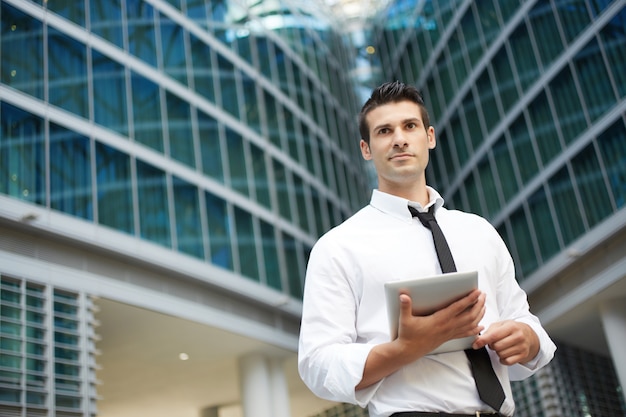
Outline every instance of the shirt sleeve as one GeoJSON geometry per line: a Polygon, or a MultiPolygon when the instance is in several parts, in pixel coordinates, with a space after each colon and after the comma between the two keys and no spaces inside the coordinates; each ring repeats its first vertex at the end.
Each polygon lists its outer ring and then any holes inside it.
{"type": "Polygon", "coordinates": [[[364,390],[355,391],[355,386],[361,381],[365,363],[370,351],[374,345],[358,342],[356,326],[359,288],[354,279],[355,271],[349,265],[348,257],[341,255],[341,250],[323,238],[314,247],[310,257],[306,275],[302,318],[299,342],[298,367],[301,378],[313,393],[322,398],[334,401],[356,404],[365,407],[376,389],[376,385],[364,390]]]}
{"type": "Polygon", "coordinates": [[[500,261],[500,278],[498,286],[498,301],[500,316],[501,320],[513,320],[525,323],[529,325],[537,335],[539,340],[539,351],[535,358],[526,364],[517,364],[509,367],[509,376],[511,380],[520,380],[528,378],[541,368],[549,363],[552,359],[556,350],[556,346],[550,338],[537,317],[531,313],[527,299],[527,295],[519,285],[515,277],[513,262],[506,246],[502,240],[498,237],[501,254],[498,258],[500,261]]]}

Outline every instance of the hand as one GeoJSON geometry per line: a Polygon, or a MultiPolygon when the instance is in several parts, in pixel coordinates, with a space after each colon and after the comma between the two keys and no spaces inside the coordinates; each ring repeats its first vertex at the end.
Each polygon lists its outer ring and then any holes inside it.
{"type": "Polygon", "coordinates": [[[474,290],[466,296],[446,307],[428,316],[413,316],[410,296],[404,294],[400,295],[400,315],[398,337],[397,341],[402,346],[404,351],[414,356],[413,361],[449,340],[470,336],[477,336],[484,328],[478,324],[485,313],[485,294],[478,290],[474,290]]]}
{"type": "Polygon", "coordinates": [[[487,346],[497,353],[501,363],[508,366],[518,363],[526,363],[532,360],[539,352],[539,341],[538,337],[531,327],[525,323],[509,320],[493,323],[488,330],[477,338],[472,347],[478,349],[487,346]]]}

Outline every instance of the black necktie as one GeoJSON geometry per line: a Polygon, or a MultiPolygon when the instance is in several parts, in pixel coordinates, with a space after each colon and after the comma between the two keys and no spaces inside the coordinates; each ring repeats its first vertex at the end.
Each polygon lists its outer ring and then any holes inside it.
{"type": "MultiPolygon", "coordinates": [[[[504,401],[505,395],[501,385],[493,369],[487,350],[484,346],[483,348],[476,350],[470,348],[464,351],[470,362],[472,372],[480,398],[484,402],[498,412],[504,401]]],[[[456,268],[453,257],[450,250],[444,235],[434,216],[434,206],[432,206],[428,212],[421,212],[410,206],[409,210],[413,216],[418,218],[425,227],[431,230],[435,247],[440,264],[443,273],[456,272],[456,268]]]]}

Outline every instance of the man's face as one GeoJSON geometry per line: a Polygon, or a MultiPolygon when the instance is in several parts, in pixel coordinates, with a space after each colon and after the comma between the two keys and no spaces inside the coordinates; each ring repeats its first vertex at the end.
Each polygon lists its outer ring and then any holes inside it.
{"type": "Polygon", "coordinates": [[[369,112],[366,118],[369,127],[370,137],[369,145],[362,139],[360,145],[364,159],[373,161],[378,175],[378,186],[382,191],[391,188],[414,186],[417,180],[425,183],[425,170],[429,160],[429,150],[434,148],[436,144],[433,126],[426,127],[423,122],[420,107],[411,101],[401,101],[380,106],[369,112]]]}

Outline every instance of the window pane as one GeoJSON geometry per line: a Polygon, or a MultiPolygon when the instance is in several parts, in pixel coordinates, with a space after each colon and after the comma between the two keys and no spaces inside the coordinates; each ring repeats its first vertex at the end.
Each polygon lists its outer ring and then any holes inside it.
{"type": "Polygon", "coordinates": [[[245,155],[244,141],[241,135],[234,131],[226,127],[226,135],[228,159],[229,163],[230,183],[231,187],[243,194],[249,196],[249,186],[250,186],[247,175],[247,171],[245,155]]]}
{"type": "Polygon", "coordinates": [[[229,217],[225,200],[206,191],[205,196],[207,216],[207,220],[209,232],[209,240],[211,255],[211,262],[216,265],[233,270],[233,265],[231,241],[231,230],[229,217]]]}
{"type": "Polygon", "coordinates": [[[44,81],[43,62],[43,27],[40,21],[10,6],[3,1],[0,5],[0,16],[1,20],[0,29],[0,82],[40,99],[44,97],[43,90],[44,81]]]}
{"type": "Polygon", "coordinates": [[[93,220],[93,201],[91,179],[91,156],[89,139],[72,131],[51,123],[50,128],[50,200],[51,208],[89,220],[93,220]]]}
{"type": "Polygon", "coordinates": [[[188,83],[187,78],[187,73],[185,53],[185,40],[183,34],[183,28],[162,14],[160,14],[160,34],[162,50],[163,67],[166,74],[185,85],[188,83]]]}
{"type": "Polygon", "coordinates": [[[137,161],[137,188],[139,208],[140,236],[146,239],[168,247],[171,246],[169,213],[166,186],[166,177],[164,172],[156,168],[141,161],[137,161]]]}
{"type": "Polygon", "coordinates": [[[221,146],[220,129],[217,121],[212,117],[198,110],[197,114],[199,130],[199,137],[202,166],[203,172],[210,177],[222,183],[224,182],[224,177],[221,146]]]}
{"type": "Polygon", "coordinates": [[[518,192],[518,187],[513,163],[506,140],[504,138],[500,138],[496,143],[493,148],[494,161],[495,161],[500,182],[502,188],[503,196],[505,201],[510,200],[518,192]]]}
{"type": "Polygon", "coordinates": [[[621,208],[626,206],[626,127],[621,119],[614,124],[598,138],[598,143],[604,163],[605,170],[611,191],[617,208],[621,208]]]}
{"type": "Polygon", "coordinates": [[[156,67],[156,56],[157,58],[154,24],[154,11],[152,6],[145,1],[137,0],[126,0],[126,13],[128,25],[128,34],[129,50],[130,54],[134,55],[147,64],[156,67]]]}
{"type": "Polygon", "coordinates": [[[0,102],[0,192],[17,198],[45,206],[45,193],[44,128],[43,120],[34,115],[2,102],[0,102]]]}
{"type": "Polygon", "coordinates": [[[168,92],[166,93],[167,113],[167,118],[169,137],[169,145],[171,157],[191,167],[195,167],[195,154],[194,150],[190,108],[189,104],[177,96],[168,92]]]}
{"type": "Polygon", "coordinates": [[[302,298],[304,274],[300,267],[299,262],[298,255],[300,251],[297,243],[295,239],[289,235],[283,234],[283,243],[285,258],[287,266],[287,280],[289,284],[289,293],[293,296],[299,299],[302,298]]]}
{"type": "Polygon", "coordinates": [[[551,214],[546,194],[543,186],[529,198],[529,210],[532,214],[532,219],[534,230],[537,236],[537,242],[539,246],[540,254],[543,263],[559,252],[560,247],[554,221],[551,214]]]}
{"type": "Polygon", "coordinates": [[[85,45],[48,26],[48,80],[49,100],[50,104],[55,105],[85,118],[89,118],[88,99],[87,66],[86,49],[85,45]]]}
{"type": "Polygon", "coordinates": [[[200,215],[198,189],[197,187],[178,178],[174,178],[173,183],[175,210],[176,227],[178,250],[201,259],[204,259],[203,230],[200,215]]]}
{"type": "Polygon", "coordinates": [[[265,154],[262,149],[251,143],[250,144],[250,151],[252,162],[253,182],[253,186],[256,192],[256,198],[258,202],[268,208],[271,208],[270,203],[269,181],[268,180],[266,163],[265,154]]]}
{"type": "Polygon", "coordinates": [[[535,155],[530,136],[525,120],[524,116],[522,115],[513,123],[510,129],[511,140],[521,177],[522,182],[524,183],[528,182],[531,178],[537,174],[538,170],[537,158],[535,155]]]}
{"type": "Polygon", "coordinates": [[[573,182],[566,168],[564,168],[549,180],[549,186],[555,208],[556,214],[562,233],[564,241],[564,245],[567,245],[584,233],[584,223],[578,202],[575,195],[573,187],[573,182]]]}
{"type": "Polygon", "coordinates": [[[159,86],[151,81],[138,75],[133,74],[131,77],[132,93],[132,107],[134,122],[134,139],[138,142],[143,144],[159,152],[163,152],[164,148],[163,141],[163,132],[162,125],[159,86]]]}
{"type": "Polygon", "coordinates": [[[531,231],[530,231],[525,212],[523,208],[521,208],[511,215],[510,219],[512,231],[515,240],[515,244],[521,264],[519,266],[521,273],[525,276],[536,269],[538,266],[538,260],[534,248],[531,231]]]}
{"type": "Polygon", "coordinates": [[[98,223],[128,233],[132,233],[134,224],[131,188],[130,161],[129,156],[97,141],[96,146],[96,175],[97,187],[98,223]]]}
{"type": "Polygon", "coordinates": [[[264,259],[265,273],[267,284],[271,287],[280,290],[282,289],[282,285],[278,257],[278,250],[277,243],[274,232],[274,227],[268,223],[260,220],[264,259]]]}
{"type": "Polygon", "coordinates": [[[214,54],[210,47],[200,40],[192,35],[190,35],[191,51],[192,69],[194,80],[194,87],[196,92],[211,102],[215,102],[215,91],[214,80],[215,76],[213,68],[213,62],[212,58],[214,54]]]}
{"type": "Polygon", "coordinates": [[[89,0],[89,15],[91,22],[90,28],[92,32],[115,44],[119,47],[123,47],[122,32],[121,0],[109,0],[105,1],[93,0],[89,0]]]}
{"type": "Polygon", "coordinates": [[[128,134],[128,125],[126,99],[126,79],[124,67],[118,63],[109,59],[109,58],[94,51],[92,60],[93,66],[94,114],[95,122],[120,133],[126,137],[128,134]]]}
{"type": "Polygon", "coordinates": [[[604,173],[600,166],[596,152],[593,145],[589,145],[578,154],[572,161],[572,168],[581,194],[585,196],[584,210],[589,227],[592,227],[610,215],[612,211],[611,203],[606,184],[604,173]]]}
{"type": "Polygon", "coordinates": [[[257,248],[253,226],[253,222],[251,214],[237,207],[234,209],[236,225],[236,236],[241,270],[241,274],[258,282],[259,274],[257,254],[256,250],[257,248]]]}
{"type": "Polygon", "coordinates": [[[293,220],[292,216],[290,200],[291,191],[288,180],[288,174],[285,167],[279,161],[273,160],[274,180],[274,184],[276,191],[278,203],[278,209],[280,216],[288,220],[293,220]]]}

